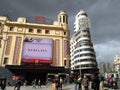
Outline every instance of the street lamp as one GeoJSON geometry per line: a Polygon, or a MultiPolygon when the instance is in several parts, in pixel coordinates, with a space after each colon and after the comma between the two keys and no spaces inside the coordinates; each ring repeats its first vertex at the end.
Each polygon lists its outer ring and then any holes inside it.
{"type": "Polygon", "coordinates": [[[80,69],[79,67],[80,75],[81,77],[81,63],[80,65],[80,69]]]}

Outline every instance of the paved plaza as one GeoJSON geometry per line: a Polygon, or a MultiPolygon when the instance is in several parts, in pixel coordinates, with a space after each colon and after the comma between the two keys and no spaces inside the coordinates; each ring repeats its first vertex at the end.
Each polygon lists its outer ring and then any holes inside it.
{"type": "MultiPolygon", "coordinates": [[[[43,85],[42,84],[41,88],[36,88],[36,89],[31,86],[23,86],[19,89],[22,90],[53,90],[53,89],[52,85],[50,85],[47,87],[43,85]]],[[[63,90],[74,90],[74,84],[68,84],[70,85],[63,86],[63,90]]],[[[5,90],[14,90],[14,86],[9,86],[5,88],[7,89],[5,90]]]]}
{"type": "MultiPolygon", "coordinates": [[[[53,90],[53,89],[52,85],[50,85],[47,87],[43,85],[43,86],[40,87],[42,88],[36,88],[36,89],[31,86],[23,86],[19,89],[22,90],[53,90]]],[[[61,90],[74,90],[74,84],[70,84],[62,87],[64,88],[61,90]]],[[[14,90],[14,86],[8,86],[7,85],[6,90],[14,90]]],[[[112,89],[104,88],[104,90],[120,90],[120,89],[112,89]]],[[[94,89],[89,89],[92,90],[94,89]]],[[[0,90],[1,90],[1,89],[0,88],[0,90]]]]}
{"type": "MultiPolygon", "coordinates": [[[[53,87],[51,82],[48,86],[43,85],[39,88],[38,89],[36,85],[36,89],[31,86],[21,86],[20,90],[53,90],[53,87]]],[[[69,84],[65,86],[63,84],[63,89],[61,90],[74,90],[74,84],[69,84]]],[[[8,86],[7,85],[6,90],[14,90],[14,86],[8,86]]],[[[109,89],[106,87],[104,87],[104,90],[120,90],[120,89],[109,89]]],[[[120,86],[120,81],[116,82],[118,83],[118,87],[120,88],[119,84],[120,86]]],[[[94,89],[89,89],[92,90],[94,89]]],[[[0,88],[0,90],[1,90],[1,89],[0,88]]]]}

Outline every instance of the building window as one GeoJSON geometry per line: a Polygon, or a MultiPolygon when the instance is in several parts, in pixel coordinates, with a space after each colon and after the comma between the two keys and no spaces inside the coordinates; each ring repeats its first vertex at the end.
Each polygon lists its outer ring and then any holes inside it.
{"type": "Polygon", "coordinates": [[[10,27],[10,31],[13,31],[15,29],[12,27],[10,27]]]}
{"type": "Polygon", "coordinates": [[[63,23],[65,23],[65,16],[63,16],[63,23]]]}
{"type": "Polygon", "coordinates": [[[41,29],[37,29],[37,33],[41,33],[43,31],[41,29]]]}
{"type": "Polygon", "coordinates": [[[33,32],[33,28],[32,30],[30,27],[29,32],[33,32]]]}
{"type": "Polygon", "coordinates": [[[64,32],[64,35],[66,35],[66,32],[64,32]]]}
{"type": "Polygon", "coordinates": [[[64,66],[66,66],[66,60],[64,60],[64,66]]]}
{"type": "Polygon", "coordinates": [[[8,62],[8,58],[4,58],[4,60],[3,64],[7,64],[8,62]]]}
{"type": "Polygon", "coordinates": [[[49,34],[50,33],[49,30],[45,30],[45,34],[49,34]]]}
{"type": "Polygon", "coordinates": [[[60,15],[60,22],[62,22],[61,17],[60,15]]]}

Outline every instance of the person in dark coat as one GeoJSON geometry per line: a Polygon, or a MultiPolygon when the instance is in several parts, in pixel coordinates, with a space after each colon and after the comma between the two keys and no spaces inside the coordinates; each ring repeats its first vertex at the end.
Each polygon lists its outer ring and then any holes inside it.
{"type": "Polygon", "coordinates": [[[1,90],[5,90],[6,86],[6,82],[3,80],[2,79],[1,86],[1,90]]]}
{"type": "Polygon", "coordinates": [[[78,75],[77,84],[78,82],[78,89],[81,90],[81,85],[82,79],[80,75],[78,75]]]}
{"type": "Polygon", "coordinates": [[[74,78],[74,83],[75,87],[74,85],[74,90],[78,90],[77,86],[78,88],[77,77],[76,75],[74,78]]]}
{"type": "Polygon", "coordinates": [[[87,76],[88,75],[84,75],[83,79],[82,80],[82,84],[84,88],[84,90],[89,90],[89,80],[87,76]]]}
{"type": "Polygon", "coordinates": [[[99,90],[100,81],[98,75],[94,74],[96,75],[93,75],[92,80],[92,89],[97,90],[99,90]]]}
{"type": "Polygon", "coordinates": [[[18,80],[16,84],[15,85],[15,86],[14,90],[20,90],[20,88],[22,84],[21,80],[18,80]]]}

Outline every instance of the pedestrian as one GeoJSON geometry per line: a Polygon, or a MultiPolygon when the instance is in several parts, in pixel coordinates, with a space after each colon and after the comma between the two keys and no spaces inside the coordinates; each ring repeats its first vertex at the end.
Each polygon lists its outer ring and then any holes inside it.
{"type": "Polygon", "coordinates": [[[100,81],[98,75],[99,74],[94,74],[92,78],[92,89],[95,90],[99,90],[100,81]]]}
{"type": "Polygon", "coordinates": [[[56,89],[59,90],[60,86],[60,82],[59,78],[56,78],[55,83],[56,81],[56,89]]]}
{"type": "Polygon", "coordinates": [[[8,86],[11,86],[11,84],[12,83],[8,82],[8,86]]]}
{"type": "Polygon", "coordinates": [[[27,80],[24,81],[24,86],[27,86],[27,80]]]}
{"type": "Polygon", "coordinates": [[[83,79],[82,80],[82,84],[84,88],[84,90],[89,90],[89,80],[87,76],[88,75],[84,75],[83,79]]]}
{"type": "Polygon", "coordinates": [[[75,75],[74,80],[74,90],[78,90],[77,87],[78,86],[77,83],[78,85],[77,81],[77,77],[75,75]]]}
{"type": "Polygon", "coordinates": [[[99,76],[100,84],[100,90],[104,90],[104,77],[101,73],[99,76]]]}
{"type": "Polygon", "coordinates": [[[15,85],[15,86],[14,90],[20,90],[20,88],[22,84],[21,80],[18,80],[16,84],[15,85]]]}
{"type": "Polygon", "coordinates": [[[41,86],[41,80],[38,80],[38,88],[42,87],[41,86]]]}
{"type": "Polygon", "coordinates": [[[82,79],[80,75],[78,75],[77,84],[78,82],[78,90],[81,90],[81,83],[82,79]]]}
{"type": "Polygon", "coordinates": [[[108,78],[108,86],[109,88],[113,88],[113,76],[111,74],[108,78]]]}
{"type": "Polygon", "coordinates": [[[62,88],[63,80],[61,76],[59,80],[60,80],[60,90],[62,90],[62,88]]]}
{"type": "Polygon", "coordinates": [[[46,85],[47,88],[48,86],[48,81],[49,83],[48,78],[45,83],[46,85]]]}
{"type": "Polygon", "coordinates": [[[68,85],[67,84],[67,78],[65,77],[63,81],[64,81],[64,86],[68,85]]]}
{"type": "Polygon", "coordinates": [[[32,82],[33,89],[34,87],[36,90],[36,80],[35,78],[32,82]]]}
{"type": "Polygon", "coordinates": [[[2,80],[1,85],[1,90],[5,90],[6,86],[6,84],[5,80],[2,80]]]}
{"type": "Polygon", "coordinates": [[[53,90],[57,90],[57,86],[56,81],[57,80],[53,79],[53,85],[52,83],[53,89],[53,90]]]}

